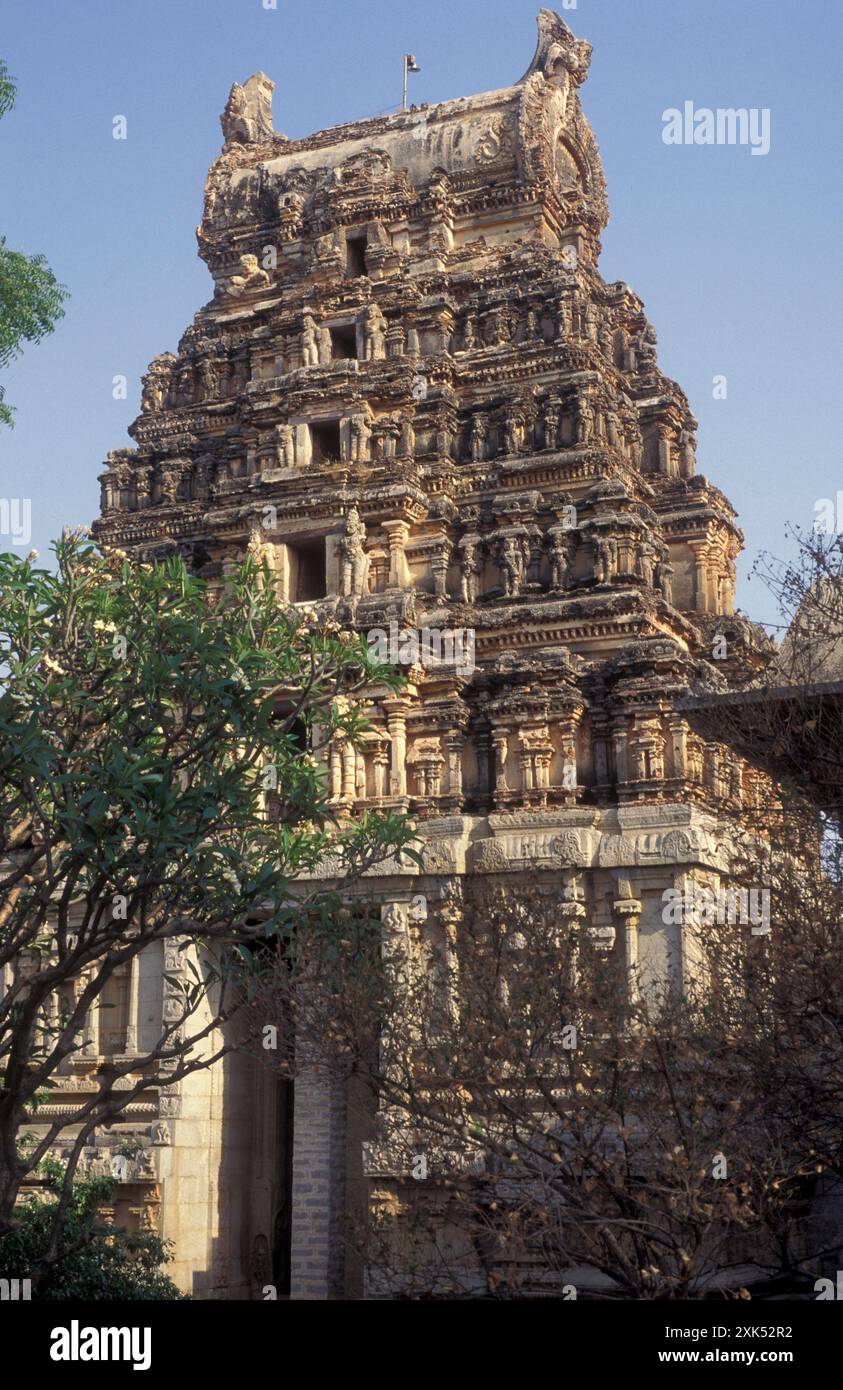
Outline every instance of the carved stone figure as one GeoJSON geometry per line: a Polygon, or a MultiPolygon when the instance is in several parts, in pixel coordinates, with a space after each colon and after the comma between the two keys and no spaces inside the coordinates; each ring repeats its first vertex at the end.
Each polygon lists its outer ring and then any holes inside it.
{"type": "Polygon", "coordinates": [[[386,322],[380,308],[375,304],[369,304],[360,316],[363,347],[363,361],[382,360],[386,355],[385,336],[386,322]]]}
{"type": "Polygon", "coordinates": [[[505,420],[503,446],[502,452],[506,455],[515,455],[521,452],[524,446],[524,419],[519,413],[508,412],[505,420]]]}
{"type": "Polygon", "coordinates": [[[673,582],[674,568],[669,561],[669,553],[664,551],[656,566],[655,573],[655,584],[668,604],[673,604],[673,582]]]}
{"type": "Polygon", "coordinates": [[[488,432],[488,421],[484,415],[476,413],[472,417],[470,436],[470,442],[471,458],[473,462],[482,461],[486,455],[486,447],[488,432]]]}
{"type": "Polygon", "coordinates": [[[522,590],[526,569],[528,554],[526,539],[507,536],[502,543],[499,561],[504,594],[508,597],[517,596],[522,590]]]}
{"type": "Polygon", "coordinates": [[[468,603],[474,603],[477,597],[480,566],[477,557],[477,547],[476,543],[464,540],[461,544],[460,566],[461,577],[460,582],[460,595],[463,602],[468,603]]]}
{"type": "Polygon", "coordinates": [[[560,406],[557,400],[550,398],[545,404],[543,418],[544,440],[544,447],[549,450],[554,450],[558,447],[560,423],[560,406]]]}
{"type": "Polygon", "coordinates": [[[211,359],[206,357],[201,360],[199,371],[199,376],[201,395],[201,400],[210,401],[217,399],[218,387],[218,381],[216,369],[211,359]]]}
{"type": "Polygon", "coordinates": [[[268,272],[260,267],[257,257],[251,253],[245,253],[239,257],[239,273],[229,277],[225,291],[229,297],[236,297],[252,290],[268,286],[271,282],[268,272]]]}
{"type": "Polygon", "coordinates": [[[594,432],[595,414],[589,397],[584,393],[580,393],[577,404],[577,444],[586,444],[590,442],[594,432]]]}
{"type": "Polygon", "coordinates": [[[317,347],[317,358],[319,365],[326,365],[330,363],[333,357],[333,344],[330,329],[324,325],[320,325],[316,331],[317,347]]]}
{"type": "Polygon", "coordinates": [[[647,587],[652,587],[654,575],[655,553],[653,546],[649,542],[645,541],[638,546],[637,571],[647,587]]]}
{"type": "Polygon", "coordinates": [[[317,338],[315,320],[309,315],[304,316],[301,338],[301,350],[302,364],[305,368],[317,366],[319,362],[319,350],[317,338]]]}
{"type": "Polygon", "coordinates": [[[365,547],[366,528],[356,507],[352,506],[346,517],[345,532],[339,546],[342,565],[342,589],[344,597],[361,596],[367,592],[368,560],[365,547]]]}
{"type": "Polygon", "coordinates": [[[273,438],[275,454],[276,467],[289,469],[295,467],[295,435],[293,427],[288,422],[282,422],[275,427],[273,438]]]}
{"type": "Polygon", "coordinates": [[[415,453],[416,439],[412,412],[401,415],[401,430],[398,448],[398,452],[402,458],[412,458],[415,453]]]}
{"type": "Polygon", "coordinates": [[[370,448],[372,429],[369,419],[365,413],[357,413],[351,417],[349,424],[350,442],[350,458],[352,462],[361,462],[370,460],[370,448]]]}
{"type": "Polygon", "coordinates": [[[249,144],[272,138],[272,100],[275,84],[265,73],[257,72],[243,85],[233,83],[225,109],[220,119],[226,145],[240,143],[249,144]]]}

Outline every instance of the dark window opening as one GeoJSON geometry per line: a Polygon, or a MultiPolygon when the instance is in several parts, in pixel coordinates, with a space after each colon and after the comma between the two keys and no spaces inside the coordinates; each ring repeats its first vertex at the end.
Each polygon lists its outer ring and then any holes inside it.
{"type": "Polygon", "coordinates": [[[311,424],[312,462],[317,465],[325,462],[340,460],[340,428],[339,421],[311,424]]]}
{"type": "Polygon", "coordinates": [[[290,572],[290,591],[293,602],[297,603],[317,600],[326,596],[326,543],[324,537],[302,541],[289,546],[290,572]]]}
{"type": "Polygon", "coordinates": [[[332,359],[339,360],[357,359],[358,354],[356,329],[354,325],[346,325],[330,329],[332,349],[332,359]]]}
{"type": "Polygon", "coordinates": [[[365,233],[347,237],[346,242],[346,272],[347,278],[354,278],[368,275],[366,260],[367,238],[365,233]]]}

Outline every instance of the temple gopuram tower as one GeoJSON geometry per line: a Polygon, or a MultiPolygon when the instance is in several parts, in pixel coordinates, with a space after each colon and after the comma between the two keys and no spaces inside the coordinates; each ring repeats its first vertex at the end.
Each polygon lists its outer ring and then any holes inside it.
{"type": "MultiPolygon", "coordinates": [[[[598,148],[579,101],[592,53],[552,11],[540,12],[536,53],[523,78],[507,88],[335,127],[294,141],[272,129],[272,82],[262,72],[233,87],[222,118],[224,148],[209,172],[198,246],[215,288],[174,353],[156,357],[143,381],[142,412],[129,431],[137,446],[108,455],[98,540],[146,559],[176,551],[212,580],[249,551],[268,559],[282,605],[302,604],[389,644],[418,637],[402,692],[373,702],[364,747],[323,750],[334,803],[348,816],[370,806],[406,810],[419,826],[425,868],[388,866],[370,880],[388,930],[408,939],[454,931],[473,876],[546,883],[601,949],[680,984],[693,967],[680,926],[663,922],[664,890],[728,881],[734,820],[760,794],[756,775],[719,744],[700,741],[675,707],[695,671],[708,662],[727,679],[761,663],[758,632],[734,610],[735,562],[743,541],[728,500],[697,468],[694,419],[685,393],[658,368],[655,332],[631,287],[602,280],[597,266],[608,209],[598,148]],[[427,906],[421,922],[411,909],[420,894],[427,906]]],[[[353,1192],[401,1188],[375,1133],[357,1135],[339,1096],[305,1077],[281,1098],[245,1073],[188,1082],[159,1145],[162,1234],[176,1240],[177,1277],[211,1296],[252,1297],[284,1266],[294,1298],[362,1291],[342,1257],[342,1227],[353,1192]]]]}

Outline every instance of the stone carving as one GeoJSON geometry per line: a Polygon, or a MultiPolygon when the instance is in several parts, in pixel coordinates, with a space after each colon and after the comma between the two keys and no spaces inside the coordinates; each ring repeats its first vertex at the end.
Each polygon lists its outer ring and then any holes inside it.
{"type": "Polygon", "coordinates": [[[574,831],[567,831],[553,840],[549,847],[552,853],[557,856],[562,866],[577,866],[583,863],[583,852],[578,834],[574,831]]]}
{"type": "Polygon", "coordinates": [[[472,416],[470,438],[471,462],[481,462],[486,456],[486,449],[488,434],[488,421],[486,416],[478,413],[472,416]]]}
{"type": "Polygon", "coordinates": [[[460,543],[460,570],[461,574],[460,589],[460,596],[463,602],[473,604],[477,599],[480,568],[478,557],[478,549],[476,541],[465,538],[460,543]]]}
{"type": "Polygon", "coordinates": [[[282,422],[276,426],[273,432],[273,443],[276,467],[289,469],[294,467],[296,459],[295,446],[295,436],[293,427],[288,422],[282,422]]]}
{"type": "Polygon", "coordinates": [[[226,294],[231,297],[238,297],[248,291],[268,286],[271,282],[268,272],[260,267],[257,257],[253,254],[247,253],[240,256],[239,261],[239,273],[229,277],[226,288],[226,294]]]}
{"type": "Polygon", "coordinates": [[[685,862],[693,853],[692,841],[686,831],[674,830],[666,834],[661,840],[660,851],[662,858],[669,863],[685,862]]]}
{"type": "Polygon", "coordinates": [[[476,844],[474,861],[476,871],[482,873],[491,873],[506,870],[509,866],[509,861],[501,842],[494,840],[486,840],[476,844]]]}
{"type": "Polygon", "coordinates": [[[386,322],[382,313],[378,306],[374,304],[369,304],[360,316],[360,322],[363,350],[363,360],[368,362],[383,359],[386,355],[386,322]]]}
{"type": "Polygon", "coordinates": [[[346,518],[344,536],[339,544],[342,574],[342,591],[344,596],[361,596],[367,591],[368,559],[365,548],[366,528],[359,515],[357,508],[352,506],[346,518]]]}
{"type": "Polygon", "coordinates": [[[502,118],[497,118],[488,128],[477,144],[474,157],[478,165],[485,166],[491,165],[514,152],[514,135],[507,122],[502,118]]]}
{"type": "Polygon", "coordinates": [[[244,85],[233,83],[223,114],[220,119],[226,145],[241,143],[246,145],[273,138],[272,117],[272,100],[275,84],[266,74],[259,72],[249,78],[244,85]]]}
{"type": "Polygon", "coordinates": [[[319,348],[317,337],[315,321],[309,314],[304,316],[300,347],[302,364],[305,368],[317,366],[319,362],[319,348]]]}
{"type": "Polygon", "coordinates": [[[167,404],[173,370],[177,360],[171,352],[157,356],[150,364],[147,373],[143,378],[142,400],[141,407],[143,413],[158,412],[167,404]]]}
{"type": "Polygon", "coordinates": [[[577,402],[577,444],[588,444],[593,437],[595,417],[593,408],[589,397],[584,393],[580,393],[577,402]]]}
{"type": "Polygon", "coordinates": [[[503,539],[500,546],[498,563],[500,568],[503,593],[508,597],[515,596],[521,593],[523,587],[529,553],[529,548],[524,537],[509,536],[503,539]]]}
{"type": "Polygon", "coordinates": [[[349,422],[350,448],[350,458],[352,462],[359,463],[370,459],[370,449],[372,433],[372,427],[368,416],[363,412],[352,415],[349,422]]]}

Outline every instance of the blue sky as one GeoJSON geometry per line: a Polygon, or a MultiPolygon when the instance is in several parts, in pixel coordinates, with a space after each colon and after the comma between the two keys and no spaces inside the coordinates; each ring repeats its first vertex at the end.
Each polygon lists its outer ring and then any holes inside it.
{"type": "MultiPolygon", "coordinates": [[[[0,123],[0,230],[14,249],[44,253],[71,294],[66,317],[52,338],[27,352],[3,377],[17,426],[0,434],[0,495],[32,498],[32,542],[43,554],[63,524],[88,523],[98,510],[97,474],[108,449],[130,444],[124,430],[139,409],[139,376],[154,355],[171,349],[210,293],[210,277],[195,253],[206,169],[221,147],[219,116],[231,84],[262,68],[275,80],[275,128],[291,136],[395,107],[401,100],[401,54],[413,50],[423,71],[411,80],[411,100],[432,102],[506,85],[520,77],[533,54],[537,0],[364,0],[276,0],[150,0],[3,0],[0,49],[20,87],[16,109],[0,123]],[[128,377],[128,401],[112,399],[112,378],[128,377]],[[128,139],[112,139],[114,116],[126,116],[128,139]]],[[[840,291],[843,254],[838,67],[843,41],[843,9],[838,0],[777,4],[772,0],[581,0],[572,8],[557,7],[577,35],[594,44],[591,75],[581,94],[603,154],[612,213],[600,268],[607,281],[626,280],[641,294],[658,332],[661,366],[685,388],[700,423],[698,465],[736,504],[747,539],[738,602],[752,617],[775,621],[774,604],[748,572],[760,548],[787,553],[786,523],[812,524],[816,500],[843,492],[840,291]],[[698,107],[769,107],[773,142],[766,158],[739,147],[671,147],[662,142],[662,112],[690,100],[698,107]],[[728,399],[713,399],[713,378],[727,376],[728,399]]]]}

